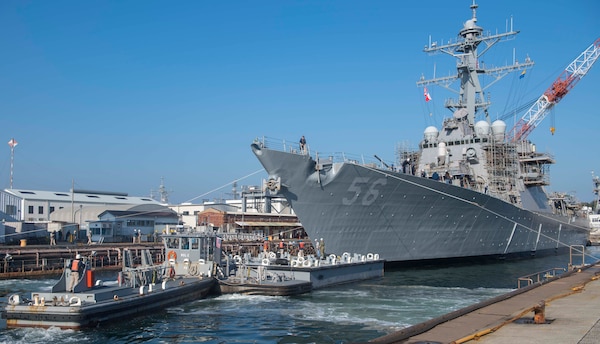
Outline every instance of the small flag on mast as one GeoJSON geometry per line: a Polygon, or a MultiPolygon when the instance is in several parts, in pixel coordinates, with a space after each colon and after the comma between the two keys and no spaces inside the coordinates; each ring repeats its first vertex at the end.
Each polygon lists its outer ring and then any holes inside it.
{"type": "Polygon", "coordinates": [[[432,99],[426,87],[424,89],[424,93],[425,101],[428,102],[432,99]]]}
{"type": "Polygon", "coordinates": [[[519,77],[520,79],[524,78],[524,77],[526,73],[526,69],[524,69],[520,75],[519,77]]]}
{"type": "Polygon", "coordinates": [[[8,145],[12,148],[13,148],[19,143],[13,138],[12,137],[10,141],[8,141],[8,145]]]}

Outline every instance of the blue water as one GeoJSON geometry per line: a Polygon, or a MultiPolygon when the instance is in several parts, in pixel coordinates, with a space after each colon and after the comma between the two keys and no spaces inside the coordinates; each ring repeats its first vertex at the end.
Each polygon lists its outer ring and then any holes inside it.
{"type": "MultiPolygon", "coordinates": [[[[80,342],[93,343],[308,343],[345,343],[366,341],[515,289],[518,277],[551,268],[566,267],[569,262],[568,254],[527,260],[443,267],[386,270],[384,278],[319,290],[312,293],[294,297],[277,297],[226,295],[196,301],[147,316],[135,318],[99,328],[79,331],[52,329],[7,329],[4,321],[0,322],[0,343],[47,343],[51,342],[72,343],[80,342]]],[[[16,291],[28,292],[32,290],[49,289],[55,280],[14,280],[0,281],[0,306],[4,307],[7,294],[16,291]]],[[[592,247],[587,249],[592,256],[600,257],[600,247],[592,247]]],[[[596,262],[598,258],[587,257],[586,262],[596,262]]]]}

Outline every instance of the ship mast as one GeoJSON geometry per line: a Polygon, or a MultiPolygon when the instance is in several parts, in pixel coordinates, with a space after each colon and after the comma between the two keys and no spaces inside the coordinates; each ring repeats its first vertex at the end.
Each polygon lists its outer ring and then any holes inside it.
{"type": "Polygon", "coordinates": [[[457,58],[457,75],[426,80],[422,78],[417,83],[418,88],[433,84],[443,87],[459,95],[458,100],[450,99],[446,101],[445,107],[452,111],[459,118],[465,117],[472,128],[478,115],[483,112],[487,121],[490,122],[487,109],[491,103],[485,99],[484,91],[509,73],[518,70],[523,70],[530,67],[534,64],[528,57],[524,63],[515,62],[511,65],[487,68],[479,63],[481,57],[493,46],[498,42],[510,40],[519,32],[512,29],[512,18],[509,32],[490,35],[483,34],[483,28],[476,25],[477,21],[476,12],[478,6],[474,1],[470,7],[472,11],[472,18],[466,21],[460,31],[457,40],[444,45],[439,45],[435,42],[428,44],[423,51],[429,54],[445,53],[457,58]],[[496,78],[484,88],[479,81],[479,74],[485,74],[496,78]],[[460,87],[458,91],[450,87],[455,80],[460,80],[460,87]],[[481,51],[477,50],[483,42],[484,47],[481,51]]]}

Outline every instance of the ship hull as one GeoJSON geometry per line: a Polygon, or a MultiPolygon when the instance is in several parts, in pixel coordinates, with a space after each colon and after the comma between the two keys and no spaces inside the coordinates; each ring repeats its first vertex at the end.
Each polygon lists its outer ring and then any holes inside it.
{"type": "Polygon", "coordinates": [[[280,181],[280,194],[284,195],[299,218],[306,232],[313,240],[323,238],[327,252],[370,252],[377,253],[388,262],[430,261],[476,257],[508,257],[525,254],[529,255],[558,250],[573,245],[583,245],[587,242],[588,230],[569,223],[568,219],[526,210],[480,192],[430,179],[348,162],[320,165],[308,155],[272,150],[259,143],[254,143],[251,148],[272,179],[280,181]]]}

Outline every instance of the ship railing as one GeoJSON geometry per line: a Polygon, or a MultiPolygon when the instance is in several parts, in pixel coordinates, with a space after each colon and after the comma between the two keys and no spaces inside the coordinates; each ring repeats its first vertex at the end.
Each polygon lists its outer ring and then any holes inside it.
{"type": "MultiPolygon", "coordinates": [[[[354,164],[367,166],[375,168],[384,168],[383,163],[375,159],[376,158],[357,154],[350,154],[342,152],[318,152],[318,160],[321,164],[332,163],[339,163],[341,162],[354,164]]],[[[388,166],[393,166],[393,163],[389,163],[388,166]]]]}
{"type": "Polygon", "coordinates": [[[537,283],[544,283],[544,282],[559,276],[563,273],[566,272],[566,268],[552,268],[524,276],[518,278],[518,289],[537,283]]]}
{"type": "MultiPolygon", "coordinates": [[[[273,150],[277,150],[297,154],[302,154],[300,146],[299,140],[290,140],[268,137],[263,136],[263,137],[254,139],[254,142],[264,148],[267,148],[273,150]]],[[[309,145],[307,142],[306,146],[306,150],[310,155],[310,151],[308,149],[309,145]]]]}
{"type": "Polygon", "coordinates": [[[313,151],[311,152],[309,143],[306,144],[306,151],[302,152],[300,148],[299,140],[290,140],[267,137],[260,138],[256,138],[254,142],[262,147],[275,150],[296,154],[308,154],[310,155],[321,164],[336,163],[342,162],[368,166],[375,168],[380,168],[395,169],[394,162],[383,162],[375,158],[375,156],[368,156],[357,154],[350,154],[342,152],[321,152],[313,151]]]}

